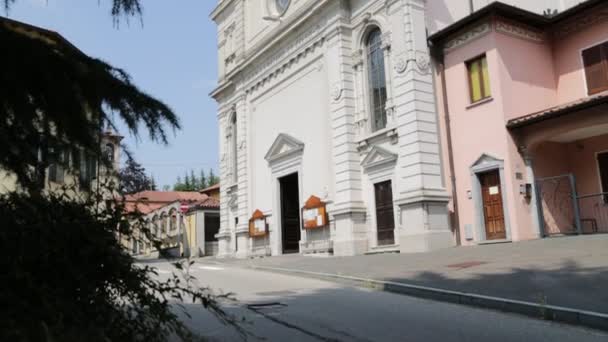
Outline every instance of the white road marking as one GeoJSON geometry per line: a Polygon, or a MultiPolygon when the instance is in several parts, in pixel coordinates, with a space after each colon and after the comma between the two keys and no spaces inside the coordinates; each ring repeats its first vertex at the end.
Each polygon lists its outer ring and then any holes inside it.
{"type": "Polygon", "coordinates": [[[221,267],[209,266],[199,266],[199,269],[203,270],[216,271],[220,271],[225,269],[221,267]]]}

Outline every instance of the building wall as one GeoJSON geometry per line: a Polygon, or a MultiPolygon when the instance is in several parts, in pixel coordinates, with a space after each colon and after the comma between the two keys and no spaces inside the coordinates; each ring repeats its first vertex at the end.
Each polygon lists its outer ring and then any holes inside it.
{"type": "Polygon", "coordinates": [[[330,226],[314,232],[302,231],[301,250],[315,251],[332,249],[339,254],[360,254],[376,247],[375,232],[373,183],[389,179],[393,180],[396,243],[405,251],[417,251],[453,244],[453,238],[448,229],[444,206],[447,201],[442,174],[433,82],[430,72],[425,25],[425,2],[417,0],[401,1],[356,0],[350,1],[301,1],[295,1],[280,21],[264,20],[264,7],[259,1],[237,2],[212,15],[220,32],[239,10],[233,6],[243,6],[246,43],[242,62],[232,75],[228,72],[212,95],[219,103],[221,174],[222,179],[220,253],[244,257],[258,248],[261,241],[249,239],[247,222],[254,210],[259,209],[269,216],[272,253],[280,253],[279,191],[278,178],[292,172],[300,174],[299,195],[301,205],[311,194],[321,198],[329,205],[330,226]],[[372,27],[380,27],[387,83],[388,128],[375,132],[370,131],[370,117],[366,39],[372,27]],[[274,143],[282,143],[281,136],[290,141],[285,151],[299,144],[303,150],[277,162],[267,159],[274,143]],[[235,150],[231,124],[236,116],[238,136],[235,150]],[[239,158],[234,171],[233,157],[239,158]]]}
{"type": "MultiPolygon", "coordinates": [[[[430,33],[433,33],[444,28],[454,22],[463,18],[471,13],[470,0],[438,0],[436,1],[428,1],[428,12],[427,21],[430,33]]],[[[501,0],[501,2],[518,7],[541,14],[548,9],[557,10],[561,12],[584,1],[585,0],[536,0],[532,1],[528,0],[501,0]]],[[[473,10],[478,10],[495,1],[493,0],[472,0],[473,10]]]]}
{"type": "MultiPolygon", "coordinates": [[[[579,122],[560,121],[552,125],[528,129],[528,134],[535,136],[534,143],[524,144],[531,147],[541,141],[548,141],[529,151],[521,151],[518,144],[505,127],[508,120],[539,111],[582,98],[587,97],[580,49],[608,39],[607,23],[579,16],[556,27],[555,32],[543,32],[522,26],[528,33],[510,29],[511,25],[499,27],[495,23],[492,29],[446,52],[445,59],[445,74],[452,141],[461,235],[465,236],[465,226],[479,222],[480,211],[474,198],[470,198],[468,191],[475,191],[470,169],[471,163],[485,153],[504,162],[504,189],[506,193],[508,222],[513,240],[523,240],[537,237],[538,233],[535,202],[519,194],[520,185],[533,182],[534,176],[539,177],[553,176],[573,172],[572,165],[578,165],[576,173],[580,173],[581,189],[591,189],[589,181],[595,182],[598,177],[592,177],[588,168],[596,162],[573,150],[577,144],[561,144],[550,142],[553,136],[584,126],[581,115],[579,122]],[[492,97],[491,101],[473,106],[469,106],[468,80],[465,62],[486,52],[488,60],[492,97]],[[582,21],[596,23],[584,27],[572,26],[573,21],[582,21]],[[578,160],[570,160],[569,155],[578,160]]],[[[443,84],[438,72],[436,80],[438,93],[442,91],[443,84]]],[[[445,120],[441,120],[442,132],[446,133],[445,120]]],[[[602,146],[599,141],[593,140],[590,146],[602,146]]],[[[585,122],[592,123],[593,118],[585,116],[585,122]]],[[[440,116],[445,117],[442,100],[440,116]]],[[[592,12],[583,15],[593,18],[596,14],[592,12]]],[[[477,241],[463,241],[464,244],[471,244],[477,241]]],[[[444,159],[449,155],[444,150],[444,159]]],[[[446,165],[446,174],[450,172],[446,165]]]]}
{"type": "MultiPolygon", "coordinates": [[[[583,50],[603,42],[608,41],[608,22],[604,21],[597,21],[594,25],[589,25],[570,34],[558,37],[554,40],[553,49],[553,58],[558,88],[558,97],[557,104],[562,104],[577,100],[587,96],[587,90],[583,64],[581,54],[583,50]]],[[[597,20],[602,14],[601,12],[595,13],[586,13],[587,20],[597,20]]],[[[568,22],[564,26],[571,26],[572,24],[568,22]]]]}

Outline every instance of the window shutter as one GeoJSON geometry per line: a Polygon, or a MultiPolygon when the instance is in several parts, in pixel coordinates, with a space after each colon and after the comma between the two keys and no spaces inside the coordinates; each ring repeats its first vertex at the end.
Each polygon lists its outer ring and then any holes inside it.
{"type": "Polygon", "coordinates": [[[583,51],[583,58],[587,83],[588,93],[590,96],[608,89],[608,44],[602,44],[583,51]]]}
{"type": "Polygon", "coordinates": [[[482,94],[481,75],[480,64],[478,61],[473,61],[469,66],[470,92],[471,90],[471,102],[476,102],[482,99],[483,95],[482,94]]]}
{"type": "Polygon", "coordinates": [[[488,58],[484,56],[481,60],[482,68],[483,88],[484,92],[482,97],[486,98],[491,96],[489,73],[487,59],[488,58]]]}

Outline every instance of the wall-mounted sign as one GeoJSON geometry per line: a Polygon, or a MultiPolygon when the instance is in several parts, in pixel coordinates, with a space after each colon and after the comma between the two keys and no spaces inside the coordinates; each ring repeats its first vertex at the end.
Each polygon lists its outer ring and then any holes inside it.
{"type": "Polygon", "coordinates": [[[267,226],[266,216],[260,210],[256,210],[253,214],[249,221],[249,233],[250,237],[262,237],[266,236],[268,231],[267,226]]]}
{"type": "Polygon", "coordinates": [[[306,202],[302,210],[302,215],[303,225],[304,229],[313,229],[325,227],[328,223],[326,204],[319,199],[319,198],[315,196],[311,196],[306,202]]]}

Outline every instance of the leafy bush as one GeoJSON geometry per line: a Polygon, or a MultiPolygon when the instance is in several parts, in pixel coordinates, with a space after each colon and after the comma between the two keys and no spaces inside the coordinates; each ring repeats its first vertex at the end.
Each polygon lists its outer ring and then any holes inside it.
{"type": "Polygon", "coordinates": [[[166,281],[155,280],[156,272],[152,268],[135,264],[133,259],[117,242],[118,234],[132,234],[133,224],[124,218],[121,205],[117,202],[101,207],[93,197],[77,201],[63,193],[38,196],[14,193],[0,196],[0,322],[0,341],[165,341],[172,335],[188,341],[196,339],[178,318],[170,300],[192,300],[212,310],[227,324],[233,321],[218,306],[216,300],[209,290],[192,288],[192,279],[175,275],[166,281]]]}

